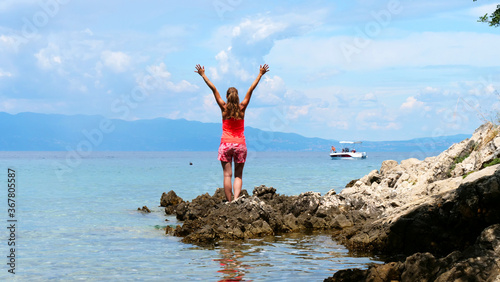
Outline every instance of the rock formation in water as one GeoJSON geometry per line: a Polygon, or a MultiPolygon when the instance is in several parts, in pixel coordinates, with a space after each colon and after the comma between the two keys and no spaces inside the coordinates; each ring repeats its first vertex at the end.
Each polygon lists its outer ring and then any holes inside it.
{"type": "Polygon", "coordinates": [[[493,165],[500,157],[500,139],[497,127],[489,123],[478,128],[470,138],[454,145],[439,155],[422,160],[410,159],[398,163],[394,161],[384,161],[379,171],[375,170],[358,180],[352,182],[338,194],[333,190],[322,196],[318,193],[308,192],[293,197],[277,194],[275,188],[262,186],[255,188],[251,196],[245,190],[241,199],[225,204],[223,191],[221,187],[211,196],[207,194],[199,196],[190,202],[183,201],[172,191],[162,195],[161,202],[167,214],[174,214],[184,223],[176,228],[167,228],[167,233],[183,237],[184,242],[202,244],[224,239],[246,239],[310,229],[331,230],[333,238],[353,250],[363,250],[381,254],[393,259],[391,263],[373,266],[367,270],[345,270],[337,272],[329,281],[388,281],[392,280],[413,281],[447,281],[457,279],[465,281],[493,281],[500,273],[500,165],[493,165]]]}

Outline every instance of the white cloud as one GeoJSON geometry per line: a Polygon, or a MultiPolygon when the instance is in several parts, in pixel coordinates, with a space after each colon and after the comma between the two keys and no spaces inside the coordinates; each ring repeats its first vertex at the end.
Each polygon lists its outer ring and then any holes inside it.
{"type": "Polygon", "coordinates": [[[360,100],[364,101],[375,102],[377,101],[377,97],[371,92],[369,93],[368,93],[360,100]]]}
{"type": "Polygon", "coordinates": [[[171,73],[166,70],[166,65],[163,63],[158,64],[160,65],[152,65],[147,67],[147,70],[149,74],[153,77],[158,79],[159,80],[167,80],[171,77],[171,73]]]}
{"type": "Polygon", "coordinates": [[[497,8],[497,4],[485,4],[487,5],[483,5],[476,7],[475,7],[469,10],[470,15],[477,17],[480,17],[485,15],[486,14],[490,14],[496,10],[497,8]]]}
{"type": "Polygon", "coordinates": [[[263,40],[271,36],[276,33],[284,31],[289,25],[285,22],[277,22],[268,17],[263,17],[256,19],[244,19],[239,25],[234,28],[232,33],[233,37],[242,37],[246,40],[245,44],[252,44],[263,40]]]}
{"type": "Polygon", "coordinates": [[[398,118],[396,114],[385,108],[380,108],[374,109],[363,110],[357,113],[355,120],[356,120],[356,127],[360,130],[368,130],[366,129],[375,130],[397,130],[401,128],[401,124],[396,119],[398,118]]]}
{"type": "Polygon", "coordinates": [[[210,67],[206,70],[208,70],[210,77],[214,79],[215,80],[219,80],[221,77],[218,72],[217,68],[213,67],[210,67]]]}
{"type": "Polygon", "coordinates": [[[198,86],[192,84],[185,80],[181,80],[180,82],[176,83],[169,81],[166,82],[166,86],[168,90],[170,90],[174,92],[191,92],[199,88],[198,87],[198,86]]]}
{"type": "Polygon", "coordinates": [[[424,92],[429,93],[439,93],[440,91],[440,89],[434,87],[428,86],[424,88],[424,92]]]}
{"type": "Polygon", "coordinates": [[[485,86],[485,89],[487,94],[491,94],[497,92],[497,90],[494,86],[493,84],[488,84],[490,85],[485,86]]]}
{"type": "Polygon", "coordinates": [[[230,52],[231,48],[230,46],[227,51],[225,50],[220,51],[215,57],[216,60],[218,61],[220,72],[223,74],[227,73],[229,69],[229,63],[228,52],[230,52]]]}
{"type": "Polygon", "coordinates": [[[147,67],[147,74],[143,74],[137,77],[137,84],[143,87],[149,91],[162,91],[185,92],[191,92],[197,90],[198,86],[192,84],[185,80],[175,83],[170,80],[171,76],[171,73],[167,71],[166,66],[163,62],[157,65],[152,65],[147,67]]]}
{"type": "Polygon", "coordinates": [[[0,78],[5,77],[12,77],[12,73],[5,71],[1,69],[0,70],[0,78]]]}
{"type": "Polygon", "coordinates": [[[372,128],[375,129],[392,130],[398,130],[402,128],[401,124],[396,122],[390,122],[379,128],[372,128]]]}
{"type": "Polygon", "coordinates": [[[310,12],[306,12],[302,14],[294,13],[272,16],[268,14],[245,18],[236,25],[231,27],[225,26],[219,28],[217,37],[222,38],[227,41],[227,47],[219,52],[216,56],[219,74],[230,74],[242,81],[247,81],[253,79],[254,70],[250,71],[250,67],[254,68],[263,62],[263,58],[268,54],[273,47],[275,42],[282,39],[302,35],[319,25],[325,18],[326,12],[321,10],[310,12]]]}
{"type": "MultiPolygon", "coordinates": [[[[278,76],[271,76],[270,74],[266,74],[266,76],[262,78],[257,88],[254,92],[253,97],[254,95],[254,106],[267,106],[291,104],[290,101],[284,101],[284,97],[287,93],[287,91],[284,80],[278,76]]],[[[242,90],[242,95],[246,94],[242,90]]]]}
{"type": "Polygon", "coordinates": [[[61,57],[59,54],[60,53],[59,48],[58,46],[52,43],[48,43],[50,44],[45,48],[41,49],[39,52],[34,55],[36,57],[38,66],[43,69],[51,69],[57,65],[61,65],[62,62],[61,57]]]}
{"type": "Polygon", "coordinates": [[[303,116],[307,116],[309,112],[310,105],[299,106],[295,106],[291,105],[293,106],[289,106],[287,111],[286,118],[289,120],[296,120],[301,117],[303,116]]]}
{"type": "Polygon", "coordinates": [[[346,121],[329,121],[328,124],[328,126],[333,128],[345,130],[349,129],[349,123],[346,121]]]}
{"type": "Polygon", "coordinates": [[[220,115],[220,109],[216,102],[215,101],[214,96],[211,94],[203,96],[203,107],[204,113],[211,114],[215,117],[219,117],[220,115]]]}
{"type": "Polygon", "coordinates": [[[415,108],[419,108],[425,105],[426,104],[422,102],[417,100],[415,97],[411,96],[406,99],[406,100],[400,107],[401,110],[410,110],[415,108]]]}
{"type": "Polygon", "coordinates": [[[82,33],[90,36],[93,36],[93,32],[88,28],[86,28],[86,29],[82,31],[82,33]]]}
{"type": "Polygon", "coordinates": [[[1,36],[0,34],[0,49],[9,50],[17,50],[17,48],[20,42],[17,41],[19,40],[12,36],[7,36],[2,34],[1,36]]]}
{"type": "Polygon", "coordinates": [[[264,77],[263,86],[266,90],[266,91],[277,92],[282,92],[286,89],[284,80],[280,77],[276,75],[272,76],[269,73],[268,75],[264,77]]]}
{"type": "Polygon", "coordinates": [[[129,55],[128,55],[123,52],[118,51],[118,52],[107,51],[103,51],[101,54],[101,59],[104,65],[105,66],[109,68],[113,71],[119,73],[127,71],[129,68],[131,63],[131,59],[129,55]]]}

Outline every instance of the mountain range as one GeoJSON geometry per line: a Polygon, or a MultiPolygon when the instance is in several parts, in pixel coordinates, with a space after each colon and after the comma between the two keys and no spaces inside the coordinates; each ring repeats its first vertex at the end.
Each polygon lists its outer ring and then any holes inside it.
{"type": "MultiPolygon", "coordinates": [[[[217,150],[222,132],[221,123],[205,123],[180,119],[173,119],[159,118],[146,120],[126,121],[118,119],[107,119],[101,116],[93,115],[69,115],[30,113],[9,114],[4,112],[0,112],[0,151],[68,151],[72,150],[89,151],[212,151],[217,150]]],[[[258,151],[329,151],[332,145],[339,147],[338,141],[318,138],[308,138],[298,134],[266,131],[251,127],[245,127],[245,134],[249,150],[258,151]]],[[[427,152],[438,152],[446,149],[451,145],[469,137],[466,133],[458,135],[412,139],[404,141],[364,141],[360,150],[382,152],[391,151],[408,152],[417,150],[427,152]]]]}

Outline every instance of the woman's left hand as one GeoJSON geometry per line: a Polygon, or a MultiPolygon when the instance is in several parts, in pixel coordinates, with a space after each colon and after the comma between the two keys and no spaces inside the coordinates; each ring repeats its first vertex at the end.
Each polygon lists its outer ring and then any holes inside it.
{"type": "Polygon", "coordinates": [[[204,76],[203,75],[205,72],[204,65],[202,68],[202,66],[198,64],[195,66],[196,70],[195,72],[199,74],[200,76],[204,76]]]}

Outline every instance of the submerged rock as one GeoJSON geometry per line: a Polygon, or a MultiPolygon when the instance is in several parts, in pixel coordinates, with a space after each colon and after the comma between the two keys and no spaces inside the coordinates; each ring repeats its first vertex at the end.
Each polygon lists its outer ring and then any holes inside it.
{"type": "Polygon", "coordinates": [[[146,206],[141,207],[143,208],[137,208],[137,210],[145,213],[151,213],[151,210],[146,206]]]}

